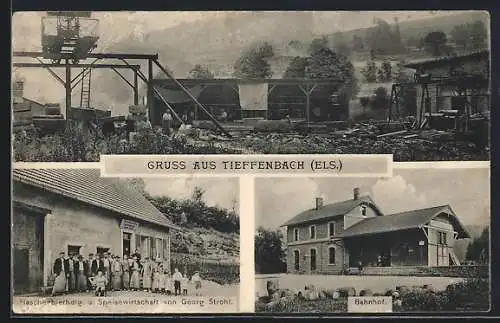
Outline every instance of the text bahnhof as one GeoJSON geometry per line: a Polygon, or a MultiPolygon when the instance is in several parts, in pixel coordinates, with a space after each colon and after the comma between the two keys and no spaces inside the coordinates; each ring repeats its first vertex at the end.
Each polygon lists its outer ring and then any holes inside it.
{"type": "Polygon", "coordinates": [[[219,166],[226,170],[305,170],[305,162],[296,160],[284,161],[277,160],[269,161],[194,161],[189,163],[183,160],[178,161],[174,160],[175,161],[151,161],[147,162],[147,168],[151,170],[184,170],[189,167],[194,170],[216,170],[219,166]]]}

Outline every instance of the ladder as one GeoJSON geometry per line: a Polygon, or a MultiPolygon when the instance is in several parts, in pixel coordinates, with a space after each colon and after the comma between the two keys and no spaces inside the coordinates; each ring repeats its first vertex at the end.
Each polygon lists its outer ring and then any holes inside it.
{"type": "Polygon", "coordinates": [[[88,68],[88,70],[84,70],[82,74],[81,86],[81,90],[80,107],[85,108],[89,108],[90,106],[90,102],[91,82],[91,68],[88,68]]]}

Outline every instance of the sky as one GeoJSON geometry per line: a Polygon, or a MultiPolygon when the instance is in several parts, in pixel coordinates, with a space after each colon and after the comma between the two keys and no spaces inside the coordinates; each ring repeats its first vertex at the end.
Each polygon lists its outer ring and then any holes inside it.
{"type": "MultiPolygon", "coordinates": [[[[208,11],[198,12],[194,11],[148,12],[139,12],[119,11],[115,12],[93,12],[93,17],[99,19],[99,39],[97,52],[104,52],[115,43],[126,37],[134,35],[139,39],[151,32],[158,31],[184,23],[189,23],[217,18],[226,18],[230,16],[245,14],[241,12],[227,11],[208,11]]],[[[311,26],[302,26],[310,29],[315,34],[368,27],[373,24],[373,18],[378,17],[391,22],[397,16],[400,22],[426,18],[433,16],[449,15],[449,12],[409,11],[402,12],[390,11],[372,12],[374,11],[327,12],[319,11],[312,13],[311,26]]],[[[40,69],[16,69],[14,73],[15,77],[26,80],[25,96],[42,103],[59,103],[64,107],[64,89],[47,71],[40,69]]],[[[41,12],[18,12],[13,16],[12,25],[12,46],[15,51],[41,51],[41,17],[45,14],[41,12]]],[[[117,102],[109,102],[109,98],[101,97],[97,94],[92,97],[93,105],[98,108],[107,108],[117,102]]],[[[73,105],[78,105],[80,96],[76,94],[73,97],[73,105]]],[[[288,14],[285,12],[264,12],[261,14],[288,14]]],[[[113,109],[112,113],[116,114],[114,109],[121,110],[126,109],[126,106],[113,109]]],[[[16,58],[17,62],[27,61],[32,62],[34,61],[16,58]]],[[[131,90],[124,85],[125,89],[130,90],[130,100],[132,95],[131,90]]],[[[228,33],[231,33],[231,29],[228,25],[228,33]]],[[[188,29],[190,25],[186,25],[188,29]]]]}
{"type": "Polygon", "coordinates": [[[334,203],[352,198],[353,187],[359,187],[361,195],[370,195],[383,213],[390,214],[414,209],[438,206],[449,204],[464,225],[488,225],[490,221],[490,180],[489,169],[485,168],[463,169],[432,169],[394,169],[393,178],[287,178],[259,178],[255,180],[255,201],[256,208],[255,227],[263,226],[268,229],[276,229],[282,224],[302,211],[313,208],[315,204],[315,197],[324,197],[324,204],[334,203]]]}
{"type": "Polygon", "coordinates": [[[162,178],[156,179],[144,178],[145,188],[148,193],[154,196],[166,196],[171,198],[180,199],[189,198],[196,187],[200,187],[205,191],[204,196],[204,201],[210,206],[218,206],[229,210],[233,208],[233,204],[238,213],[239,207],[239,178],[223,178],[213,177],[207,178],[179,177],[177,178],[162,178]]]}

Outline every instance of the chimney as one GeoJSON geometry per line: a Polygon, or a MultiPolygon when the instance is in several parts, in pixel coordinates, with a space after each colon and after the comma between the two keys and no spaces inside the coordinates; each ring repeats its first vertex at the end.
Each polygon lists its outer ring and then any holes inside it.
{"type": "Polygon", "coordinates": [[[360,191],[359,187],[357,187],[353,189],[353,198],[354,200],[358,200],[359,199],[360,191]]]}
{"type": "Polygon", "coordinates": [[[323,206],[323,198],[321,197],[316,197],[316,210],[318,210],[322,208],[323,206]]]}

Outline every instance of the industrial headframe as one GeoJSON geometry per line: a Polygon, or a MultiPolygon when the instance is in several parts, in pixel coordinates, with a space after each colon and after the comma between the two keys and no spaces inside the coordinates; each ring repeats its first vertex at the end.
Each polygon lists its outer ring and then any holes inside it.
{"type": "Polygon", "coordinates": [[[14,68],[44,68],[59,82],[65,87],[65,111],[68,112],[72,104],[72,93],[76,86],[81,85],[80,98],[80,108],[91,108],[91,70],[96,69],[110,69],[119,75],[121,79],[133,89],[134,97],[134,105],[139,105],[139,90],[138,77],[147,85],[147,108],[149,116],[153,107],[153,95],[156,94],[163,103],[172,113],[175,118],[183,125],[183,121],[161,94],[153,85],[153,66],[155,65],[169,78],[203,111],[222,133],[231,138],[231,136],[216,119],[158,60],[158,54],[101,53],[94,53],[99,37],[99,20],[92,17],[92,13],[88,11],[81,12],[55,11],[49,11],[41,20],[41,38],[42,52],[33,52],[19,51],[13,52],[13,57],[26,57],[36,59],[38,63],[13,63],[14,68]],[[128,60],[146,60],[148,68],[147,75],[141,72],[139,64],[131,64],[128,60]],[[107,59],[121,60],[122,64],[110,64],[98,63],[107,59]],[[133,70],[132,82],[119,70],[133,70]],[[65,79],[61,78],[54,70],[56,68],[65,68],[65,79]],[[73,78],[71,69],[81,69],[73,78]]]}

